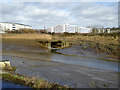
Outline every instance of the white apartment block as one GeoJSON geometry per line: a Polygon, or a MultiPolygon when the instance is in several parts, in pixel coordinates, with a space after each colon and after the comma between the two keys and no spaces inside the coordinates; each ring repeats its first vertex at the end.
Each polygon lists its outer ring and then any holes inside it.
{"type": "Polygon", "coordinates": [[[65,31],[65,24],[62,24],[54,26],[54,33],[64,33],[65,31]]]}
{"type": "Polygon", "coordinates": [[[77,33],[75,32],[80,33],[91,33],[92,32],[92,28],[81,27],[77,27],[76,25],[62,24],[58,25],[57,25],[53,27],[47,28],[47,32],[51,32],[52,34],[52,32],[57,33],[62,33],[66,32],[71,33],[77,33]]]}
{"type": "Polygon", "coordinates": [[[54,31],[54,27],[49,27],[48,29],[47,27],[47,32],[49,32],[53,33],[54,31]]]}
{"type": "Polygon", "coordinates": [[[72,33],[76,33],[76,25],[71,25],[67,24],[66,26],[65,24],[65,32],[72,33]]]}
{"type": "Polygon", "coordinates": [[[75,33],[76,31],[76,26],[74,25],[64,24],[60,24],[58,25],[57,25],[53,27],[47,28],[47,32],[51,32],[52,34],[52,32],[57,33],[62,33],[66,32],[71,33],[75,33]]]}
{"type": "Polygon", "coordinates": [[[92,32],[92,28],[80,27],[77,29],[77,33],[91,33],[92,32]]]}
{"type": "Polygon", "coordinates": [[[10,31],[19,30],[22,28],[31,29],[31,26],[17,23],[12,23],[4,22],[0,22],[0,32],[4,32],[8,30],[10,31]]]}

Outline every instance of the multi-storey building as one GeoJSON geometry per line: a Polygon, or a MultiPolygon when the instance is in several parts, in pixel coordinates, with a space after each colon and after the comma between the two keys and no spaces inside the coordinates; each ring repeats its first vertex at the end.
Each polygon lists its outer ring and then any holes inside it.
{"type": "Polygon", "coordinates": [[[58,25],[57,25],[53,27],[47,29],[47,32],[62,33],[66,32],[71,33],[77,33],[75,32],[80,33],[91,33],[92,32],[92,28],[81,27],[77,27],[76,25],[62,24],[58,25]]]}
{"type": "Polygon", "coordinates": [[[19,30],[22,28],[31,29],[31,26],[17,23],[12,23],[4,22],[0,22],[0,32],[4,32],[8,30],[10,31],[19,30]]]}
{"type": "Polygon", "coordinates": [[[65,28],[65,32],[72,33],[76,33],[76,25],[71,25],[67,24],[65,28]]]}
{"type": "Polygon", "coordinates": [[[54,31],[54,27],[49,27],[48,29],[47,27],[47,32],[53,33],[54,31]]]}
{"type": "Polygon", "coordinates": [[[65,24],[62,24],[54,26],[54,33],[64,33],[65,31],[65,24]]]}
{"type": "Polygon", "coordinates": [[[75,33],[76,31],[76,26],[74,25],[64,24],[60,24],[58,25],[57,25],[53,27],[47,28],[47,32],[61,33],[67,32],[70,33],[75,33]]]}
{"type": "Polygon", "coordinates": [[[77,29],[77,33],[91,33],[92,32],[92,28],[80,27],[77,29]]]}

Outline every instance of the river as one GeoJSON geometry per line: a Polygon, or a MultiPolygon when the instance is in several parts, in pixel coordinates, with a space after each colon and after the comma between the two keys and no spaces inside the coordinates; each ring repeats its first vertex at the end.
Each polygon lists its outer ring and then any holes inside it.
{"type": "Polygon", "coordinates": [[[72,87],[81,88],[100,87],[118,87],[118,62],[113,62],[101,60],[97,58],[93,57],[79,56],[66,55],[53,52],[43,48],[36,49],[23,46],[16,45],[10,44],[3,44],[3,53],[2,58],[5,59],[10,60],[12,65],[16,67],[16,73],[19,73],[25,75],[32,76],[37,78],[41,78],[48,81],[57,83],[61,85],[72,87]],[[93,83],[94,82],[96,83],[93,83]]]}
{"type": "Polygon", "coordinates": [[[2,89],[8,89],[12,88],[10,89],[15,88],[25,88],[23,89],[28,88],[26,89],[30,88],[29,89],[31,88],[27,87],[21,85],[15,84],[9,81],[3,80],[0,79],[0,82],[2,82],[2,89]]]}

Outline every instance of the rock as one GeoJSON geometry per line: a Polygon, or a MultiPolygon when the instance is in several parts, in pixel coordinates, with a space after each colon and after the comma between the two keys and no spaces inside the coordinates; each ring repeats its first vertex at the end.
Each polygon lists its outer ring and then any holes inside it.
{"type": "Polygon", "coordinates": [[[0,61],[0,69],[4,69],[7,70],[5,69],[9,70],[11,67],[10,61],[8,60],[4,60],[0,61]]]}

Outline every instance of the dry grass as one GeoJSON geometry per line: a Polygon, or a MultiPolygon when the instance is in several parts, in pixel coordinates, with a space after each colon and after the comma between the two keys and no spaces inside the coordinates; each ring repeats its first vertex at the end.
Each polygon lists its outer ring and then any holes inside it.
{"type": "Polygon", "coordinates": [[[108,36],[108,37],[96,35],[94,36],[87,36],[79,35],[76,35],[72,36],[61,37],[57,36],[53,36],[53,38],[58,39],[67,39],[73,41],[73,40],[77,41],[75,40],[84,41],[90,41],[96,43],[107,44],[111,44],[118,45],[118,36],[114,37],[112,36],[108,36]]]}
{"type": "Polygon", "coordinates": [[[4,73],[3,75],[2,73],[2,79],[9,80],[7,81],[12,81],[12,82],[17,84],[21,84],[25,86],[28,86],[32,88],[51,88],[55,89],[60,88],[65,88],[63,89],[68,88],[68,87],[61,86],[57,84],[48,82],[49,81],[44,81],[44,80],[33,77],[29,77],[21,75],[18,76],[18,75],[8,73],[4,73]]]}
{"type": "Polygon", "coordinates": [[[40,47],[39,43],[36,41],[40,39],[46,40],[50,41],[49,40],[57,39],[66,40],[72,44],[73,45],[78,44],[76,45],[83,44],[81,45],[86,44],[91,48],[94,48],[95,51],[100,53],[103,52],[108,53],[108,57],[117,58],[118,60],[118,46],[119,42],[118,37],[117,35],[113,36],[106,36],[102,35],[104,36],[96,35],[91,36],[85,35],[87,36],[81,35],[75,35],[65,36],[62,34],[58,35],[58,34],[51,36],[53,35],[45,34],[36,34],[38,33],[34,34],[35,33],[31,34],[3,34],[2,36],[3,44],[4,42],[7,43],[22,44],[29,46],[40,47]]]}
{"type": "Polygon", "coordinates": [[[39,42],[36,41],[39,40],[39,39],[42,40],[51,40],[52,38],[52,36],[47,34],[44,34],[32,33],[33,34],[29,33],[27,34],[3,34],[2,37],[2,43],[12,44],[21,45],[29,46],[30,47],[39,48],[40,46],[39,42]]]}
{"type": "Polygon", "coordinates": [[[52,39],[52,36],[47,34],[41,34],[33,33],[31,34],[4,34],[2,35],[2,39],[32,39],[30,40],[34,39],[32,40],[37,39],[48,39],[48,40],[52,39]]]}
{"type": "Polygon", "coordinates": [[[118,59],[118,46],[120,42],[117,35],[115,36],[106,36],[102,35],[104,36],[96,35],[91,36],[85,35],[87,36],[81,35],[76,35],[66,36],[62,36],[54,35],[54,37],[53,35],[54,39],[64,39],[65,41],[65,39],[69,40],[72,44],[72,45],[76,45],[74,44],[79,45],[86,45],[90,47],[90,48],[94,48],[94,52],[95,51],[99,53],[103,53],[101,52],[106,53],[108,54],[108,57],[112,57],[113,58],[118,59]]]}

